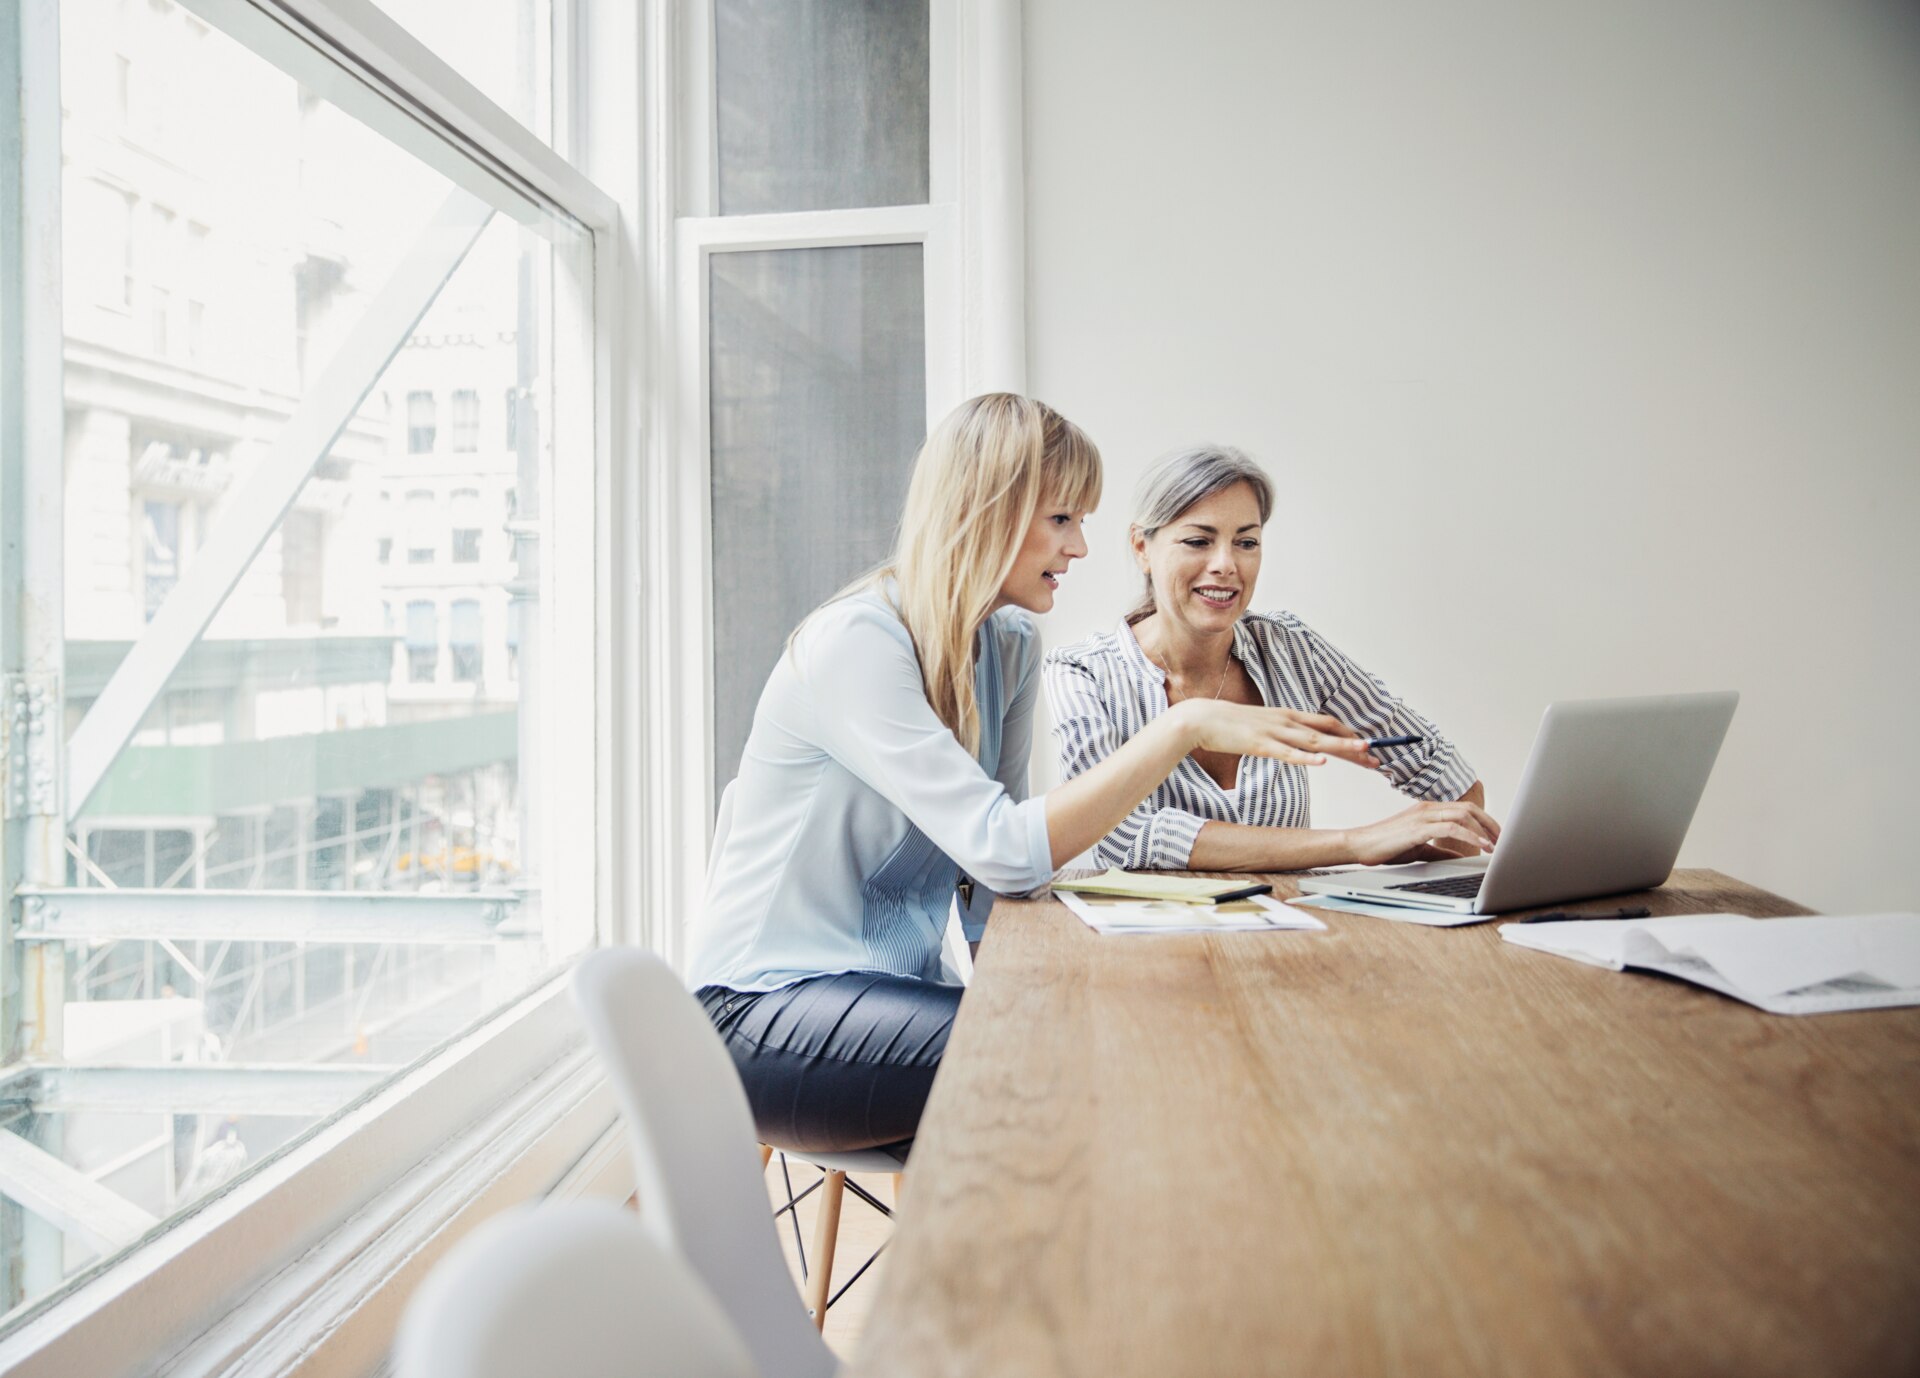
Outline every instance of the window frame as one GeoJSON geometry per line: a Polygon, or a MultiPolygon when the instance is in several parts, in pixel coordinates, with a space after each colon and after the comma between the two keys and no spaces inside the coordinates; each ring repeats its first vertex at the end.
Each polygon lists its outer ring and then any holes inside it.
{"type": "MultiPolygon", "coordinates": [[[[431,487],[407,488],[402,499],[400,519],[404,541],[401,548],[405,556],[403,563],[410,565],[431,565],[436,563],[442,525],[440,520],[441,504],[438,494],[431,487]],[[416,537],[429,534],[432,538],[425,543],[416,543],[416,537]],[[431,526],[431,533],[423,529],[431,526]]],[[[409,451],[409,458],[418,452],[409,451]]]]}
{"type": "MultiPolygon", "coordinates": [[[[460,1202],[423,1200],[437,1177],[532,1167],[538,1195],[591,1158],[616,1125],[610,1089],[592,1064],[561,973],[557,973],[417,1068],[354,1101],[307,1141],[151,1237],[130,1254],[35,1313],[0,1342],[0,1369],[20,1377],[144,1372],[165,1361],[195,1372],[222,1359],[303,1348],[277,1315],[255,1315],[262,1293],[273,1293],[272,1312],[313,1303],[338,1310],[334,1291],[351,1272],[400,1272],[393,1239],[368,1258],[332,1257],[342,1245],[378,1239],[411,1208],[424,1208],[438,1232],[461,1216],[460,1202]],[[507,1137],[503,1117],[540,1132],[507,1137]],[[318,1277],[303,1266],[314,1253],[328,1262],[318,1277]],[[486,1142],[470,1142],[470,1126],[491,1131],[486,1142]]],[[[599,1191],[617,1193],[627,1180],[601,1169],[599,1191]]],[[[430,1256],[443,1252],[448,1242],[427,1236],[430,1256]]]]}
{"type": "Polygon", "coordinates": [[[437,682],[441,662],[440,649],[442,642],[440,610],[437,600],[430,597],[409,598],[406,607],[406,623],[403,639],[408,664],[407,683],[432,685],[437,682]],[[430,625],[432,636],[417,643],[414,639],[414,627],[417,609],[422,612],[421,623],[430,625]]]}
{"type": "Polygon", "coordinates": [[[453,389],[449,396],[449,448],[451,453],[458,454],[476,453],[479,449],[481,418],[480,396],[477,390],[469,387],[453,389]]]}
{"type": "Polygon", "coordinates": [[[479,517],[482,506],[481,490],[471,487],[454,488],[449,494],[447,506],[449,521],[449,564],[477,564],[483,560],[484,520],[479,517]],[[464,516],[477,519],[463,524],[460,519],[464,516]],[[472,552],[463,555],[463,549],[472,552]]]}
{"type": "MultiPolygon", "coordinates": [[[[558,971],[417,1066],[339,1111],[312,1134],[73,1286],[35,1303],[0,1344],[0,1370],[25,1374],[117,1371],[277,1352],[295,1368],[343,1334],[358,1333],[375,1361],[396,1317],[380,1288],[410,1284],[436,1253],[483,1214],[477,1203],[554,1191],[630,1192],[604,1079],[589,1063],[558,971]],[[434,1180],[466,1173],[473,1181],[426,1209],[434,1180]],[[318,1278],[301,1271],[336,1250],[318,1278]]],[[[554,466],[550,515],[574,513],[593,538],[543,541],[543,561],[556,585],[592,595],[546,601],[541,630],[555,645],[591,648],[589,673],[570,676],[590,711],[553,713],[545,750],[564,765],[553,784],[592,799],[593,864],[565,884],[566,897],[588,908],[597,945],[649,930],[648,895],[631,884],[637,867],[615,867],[613,842],[637,835],[644,743],[634,727],[645,661],[614,653],[607,631],[638,625],[631,585],[615,575],[609,511],[634,500],[640,437],[612,380],[632,376],[619,315],[632,307],[621,205],[564,156],[579,139],[581,35],[575,0],[554,0],[557,147],[537,139],[368,0],[181,0],[182,6],[281,67],[352,102],[353,113],[466,186],[478,178],[557,207],[586,230],[589,283],[556,272],[556,303],[591,320],[591,338],[556,331],[556,451],[591,460],[554,466]]],[[[0,364],[0,520],[56,534],[0,556],[9,584],[60,586],[59,482],[24,465],[16,436],[58,450],[62,414],[58,0],[38,0],[0,10],[8,54],[0,58],[0,83],[21,97],[12,116],[0,116],[0,209],[11,243],[53,244],[54,254],[0,263],[0,364]]],[[[56,783],[53,810],[9,822],[0,849],[8,953],[19,914],[15,883],[59,884],[35,857],[59,857],[65,824],[56,783]]],[[[8,677],[57,685],[63,653],[59,597],[0,631],[8,677]]]]}
{"type": "MultiPolygon", "coordinates": [[[[669,668],[654,689],[677,735],[652,742],[658,759],[672,766],[656,770],[653,818],[673,821],[655,832],[656,862],[665,880],[662,911],[679,917],[697,912],[720,782],[714,779],[709,263],[714,253],[911,243],[922,245],[928,427],[968,396],[991,390],[1026,391],[1020,5],[1019,0],[929,0],[929,202],[917,205],[719,216],[713,0],[686,0],[671,48],[672,119],[678,131],[672,179],[681,212],[667,228],[673,243],[668,340],[675,366],[666,434],[675,462],[657,497],[667,520],[656,534],[671,574],[655,586],[649,607],[659,662],[669,668]]],[[[684,918],[657,938],[674,961],[684,952],[684,918]]]]}
{"type": "Polygon", "coordinates": [[[485,647],[486,643],[484,605],[479,598],[461,595],[448,604],[446,641],[448,652],[449,681],[454,684],[483,685],[485,678],[485,647]],[[463,608],[471,609],[473,640],[462,640],[459,635],[463,608]],[[463,664],[462,651],[468,652],[468,662],[463,664]]]}
{"type": "Polygon", "coordinates": [[[438,421],[437,398],[431,389],[415,388],[405,393],[405,427],[407,435],[406,453],[411,456],[436,454],[438,442],[438,421]],[[426,417],[424,424],[416,420],[416,413],[424,410],[426,417]],[[424,408],[416,405],[424,401],[424,408]]]}

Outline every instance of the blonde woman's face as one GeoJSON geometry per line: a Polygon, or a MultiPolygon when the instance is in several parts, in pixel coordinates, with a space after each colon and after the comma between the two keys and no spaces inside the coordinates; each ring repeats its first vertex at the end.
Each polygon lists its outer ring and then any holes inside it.
{"type": "Polygon", "coordinates": [[[1133,541],[1136,563],[1152,580],[1156,608],[1172,630],[1206,637],[1228,630],[1248,607],[1261,565],[1261,524],[1258,501],[1250,484],[1242,480],[1190,506],[1148,539],[1135,527],[1133,541]]]}
{"type": "Polygon", "coordinates": [[[1087,555],[1082,527],[1088,512],[1069,510],[1053,503],[1043,503],[1038,509],[996,601],[995,607],[1017,606],[1037,614],[1050,611],[1060,582],[1071,561],[1087,555]]]}

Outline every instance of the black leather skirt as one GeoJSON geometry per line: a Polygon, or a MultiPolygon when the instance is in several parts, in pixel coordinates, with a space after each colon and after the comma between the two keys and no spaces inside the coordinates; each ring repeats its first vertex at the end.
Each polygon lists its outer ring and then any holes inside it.
{"type": "Polygon", "coordinates": [[[724,1040],[743,1081],[761,1142],[790,1151],[827,1153],[882,1148],[904,1162],[944,1051],[964,987],[859,971],[811,978],[770,992],[738,992],[722,986],[704,986],[695,993],[724,1040]]]}

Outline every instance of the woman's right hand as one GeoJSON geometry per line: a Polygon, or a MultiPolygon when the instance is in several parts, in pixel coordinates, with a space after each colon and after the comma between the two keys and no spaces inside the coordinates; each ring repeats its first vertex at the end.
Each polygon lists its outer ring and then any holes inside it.
{"type": "Polygon", "coordinates": [[[1471,857],[1492,851],[1500,833],[1499,825],[1484,809],[1464,800],[1447,802],[1429,801],[1419,803],[1378,823],[1348,830],[1347,837],[1351,862],[1369,865],[1471,857]]]}
{"type": "Polygon", "coordinates": [[[1174,706],[1172,712],[1186,714],[1194,749],[1237,755],[1259,755],[1298,765],[1321,765],[1331,756],[1371,769],[1380,764],[1356,732],[1334,717],[1282,708],[1244,705],[1214,700],[1191,699],[1174,706]]]}

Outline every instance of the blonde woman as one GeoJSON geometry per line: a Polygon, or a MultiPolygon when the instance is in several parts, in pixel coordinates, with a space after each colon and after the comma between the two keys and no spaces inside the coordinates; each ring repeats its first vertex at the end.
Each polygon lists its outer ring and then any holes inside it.
{"type": "Polygon", "coordinates": [[[1100,456],[1086,435],[1041,402],[995,393],[967,401],[935,428],[917,457],[893,559],[804,620],[763,689],[731,798],[732,818],[690,946],[689,981],[730,1048],[765,1143],[819,1153],[881,1147],[905,1158],[963,990],[943,980],[940,939],[961,872],[997,893],[1022,894],[1047,885],[1056,868],[1104,837],[1195,748],[1319,765],[1330,756],[1371,765],[1365,745],[1331,717],[1207,701],[1181,706],[1042,799],[1026,797],[1031,718],[1039,690],[1039,651],[1030,615],[1049,611],[1062,575],[1086,552],[1081,524],[1101,493],[1100,456]]]}
{"type": "Polygon", "coordinates": [[[1045,677],[1063,775],[1071,781],[1098,769],[1173,712],[1211,701],[1334,715],[1371,738],[1414,737],[1416,742],[1376,748],[1391,785],[1420,802],[1368,826],[1339,830],[1311,828],[1307,776],[1290,761],[1203,746],[1184,760],[1095,849],[1102,863],[1137,869],[1280,871],[1349,863],[1373,864],[1482,854],[1493,849],[1500,827],[1484,810],[1484,790],[1463,754],[1440,731],[1295,615],[1248,611],[1262,563],[1263,530],[1273,509],[1272,483],[1256,463],[1232,447],[1201,446],[1164,456],[1143,477],[1130,530],[1133,555],[1146,580],[1145,599],[1112,631],[1048,654],[1045,677]]]}

